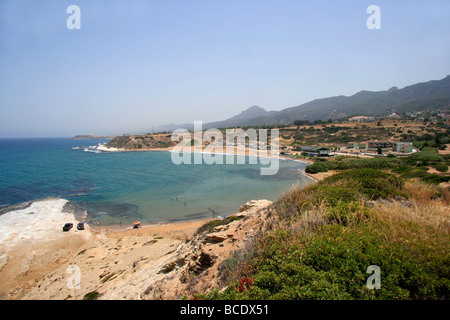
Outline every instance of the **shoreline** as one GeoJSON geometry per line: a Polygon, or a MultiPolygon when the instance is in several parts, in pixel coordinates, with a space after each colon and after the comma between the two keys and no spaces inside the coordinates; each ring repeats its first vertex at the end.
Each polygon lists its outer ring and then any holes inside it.
{"type": "Polygon", "coordinates": [[[115,233],[126,232],[135,230],[150,229],[156,229],[161,228],[163,229],[172,226],[176,228],[188,225],[194,225],[202,223],[206,223],[213,220],[218,218],[199,218],[195,219],[181,219],[178,221],[172,221],[148,223],[140,223],[140,227],[135,229],[133,224],[113,224],[94,226],[90,226],[93,232],[115,233]]]}
{"type": "MultiPolygon", "coordinates": [[[[287,160],[296,161],[304,163],[308,165],[315,163],[311,160],[305,159],[299,159],[280,154],[274,155],[259,155],[257,149],[242,148],[234,147],[234,153],[220,152],[219,151],[213,152],[202,150],[194,150],[194,147],[191,147],[190,153],[212,154],[223,155],[231,155],[235,156],[242,155],[250,157],[265,158],[277,158],[281,160],[287,160]],[[253,152],[256,152],[256,154],[249,154],[253,152]]],[[[127,149],[109,148],[101,145],[95,149],[105,153],[112,152],[110,153],[119,152],[176,152],[178,151],[173,151],[173,147],[165,148],[139,149],[127,149]]]]}
{"type": "MultiPolygon", "coordinates": [[[[36,202],[56,200],[64,200],[69,203],[72,202],[77,203],[63,197],[53,196],[49,196],[41,199],[34,199],[15,204],[7,204],[0,206],[0,217],[9,212],[14,211],[21,210],[30,206],[36,202]]],[[[250,151],[247,148],[243,150],[236,148],[237,153],[214,152],[202,151],[189,151],[195,153],[229,155],[237,155],[251,157],[258,157],[277,158],[280,160],[284,160],[300,162],[308,165],[314,163],[305,159],[297,159],[279,154],[276,156],[262,156],[242,153],[242,151],[250,151]]],[[[181,219],[173,221],[168,221],[141,223],[141,227],[152,227],[160,225],[183,223],[195,221],[204,221],[206,222],[216,218],[208,218],[205,217],[201,218],[181,219]]],[[[124,230],[128,228],[132,228],[133,224],[122,224],[119,223],[115,224],[110,224],[102,225],[88,224],[93,231],[98,230],[109,229],[116,230],[120,228],[124,230]]],[[[102,152],[141,152],[145,151],[150,152],[172,152],[172,148],[160,148],[140,150],[124,150],[126,149],[119,150],[115,148],[111,149],[107,151],[102,150],[102,152]]],[[[304,176],[316,183],[324,178],[319,174],[313,175],[306,173],[304,169],[298,169],[302,174],[304,176]]],[[[103,145],[101,145],[96,148],[103,147],[103,145]]]]}
{"type": "MultiPolygon", "coordinates": [[[[102,287],[105,282],[127,285],[127,278],[120,277],[115,281],[109,281],[122,274],[127,277],[140,274],[135,272],[141,266],[146,265],[152,268],[160,269],[164,267],[175,251],[193,238],[204,224],[218,218],[194,219],[194,220],[144,224],[135,230],[131,225],[90,227],[87,223],[85,230],[76,230],[75,214],[62,210],[69,201],[55,198],[33,202],[26,208],[13,211],[0,217],[4,220],[10,216],[27,216],[35,217],[34,223],[25,223],[27,229],[2,235],[4,239],[0,239],[0,296],[6,300],[29,299],[54,299],[58,300],[73,299],[82,299],[86,292],[86,286],[102,287]],[[67,286],[71,266],[80,267],[82,274],[82,290],[72,289],[67,286]],[[62,222],[74,222],[74,228],[67,232],[62,231],[62,222]],[[35,230],[36,226],[40,226],[40,230],[35,230]],[[102,278],[109,274],[108,278],[102,278]]],[[[266,200],[253,200],[246,203],[272,203],[266,200]]],[[[237,210],[226,215],[241,215],[241,210],[237,210]]],[[[154,272],[155,277],[162,277],[161,272],[154,272]]]]}
{"type": "MultiPolygon", "coordinates": [[[[161,223],[142,224],[140,228],[135,229],[131,226],[127,225],[92,226],[85,222],[85,230],[77,230],[77,223],[82,221],[77,218],[78,214],[69,200],[58,198],[48,198],[23,203],[0,216],[0,297],[7,300],[26,299],[27,293],[36,288],[37,284],[45,279],[54,272],[59,272],[63,277],[67,272],[67,268],[74,264],[86,268],[93,260],[102,265],[102,256],[108,256],[123,245],[122,253],[117,252],[116,257],[117,261],[125,260],[127,264],[139,261],[140,256],[128,256],[128,251],[133,250],[138,254],[161,259],[177,245],[191,238],[201,226],[212,220],[211,218],[161,223]],[[91,255],[85,256],[87,262],[82,264],[79,258],[87,249],[96,248],[91,255]],[[65,232],[61,229],[65,223],[73,223],[73,228],[65,232]],[[140,246],[135,244],[141,240],[140,246]]],[[[32,299],[43,299],[38,295],[32,299]]],[[[101,265],[97,270],[101,274],[101,265]]],[[[92,279],[98,281],[98,275],[92,279]]],[[[65,287],[66,280],[61,283],[65,287]]]]}
{"type": "MultiPolygon", "coordinates": [[[[177,222],[163,225],[147,226],[137,229],[102,230],[94,233],[90,240],[79,245],[70,252],[64,247],[65,256],[54,261],[54,256],[46,254],[47,259],[42,259],[39,251],[34,256],[34,261],[25,255],[13,265],[9,260],[3,269],[10,267],[10,275],[13,268],[16,273],[10,276],[7,283],[0,283],[0,294],[4,300],[83,300],[95,292],[95,299],[108,300],[179,299],[188,294],[194,285],[199,292],[215,285],[218,280],[219,268],[222,261],[232,256],[234,251],[244,245],[267,220],[271,201],[263,200],[254,200],[247,203],[231,214],[240,216],[235,220],[216,227],[206,232],[197,232],[205,221],[177,222]],[[193,275],[207,267],[209,271],[201,273],[202,280],[197,284],[185,281],[188,274],[193,275]],[[27,261],[30,266],[29,270],[35,272],[24,277],[20,265],[27,261]],[[35,265],[51,264],[36,272],[35,265]],[[73,270],[78,270],[81,277],[77,279],[73,270]]],[[[52,253],[57,243],[46,245],[46,251],[52,253]]],[[[0,273],[1,278],[6,274],[0,273]]]]}
{"type": "MultiPolygon", "coordinates": [[[[65,202],[66,205],[72,204],[76,204],[76,202],[67,199],[63,197],[48,197],[40,199],[35,199],[15,204],[8,204],[1,207],[0,208],[4,212],[0,212],[0,221],[9,215],[31,208],[35,204],[57,202],[65,202]]],[[[71,217],[65,220],[72,220],[67,222],[74,222],[74,228],[76,228],[76,223],[80,222],[84,222],[85,225],[89,227],[90,231],[95,232],[102,232],[109,229],[115,232],[126,231],[134,228],[132,223],[117,223],[113,224],[97,225],[83,221],[79,221],[73,212],[63,212],[61,208],[59,213],[64,214],[71,215],[71,217]]],[[[179,225],[192,223],[193,224],[201,222],[207,222],[218,218],[215,217],[203,217],[201,218],[182,218],[172,221],[148,222],[140,223],[140,229],[145,228],[153,228],[161,226],[175,225],[179,225]]],[[[0,231],[0,245],[2,245],[2,234],[0,231]]],[[[85,218],[87,217],[87,213],[85,210],[84,213],[85,218]]],[[[34,212],[30,212],[30,214],[34,214],[34,212]]]]}
{"type": "MultiPolygon", "coordinates": [[[[41,299],[37,284],[45,282],[51,275],[59,274],[58,278],[64,277],[71,262],[87,268],[92,261],[96,261],[98,269],[92,272],[92,281],[96,283],[102,278],[104,265],[103,258],[111,254],[115,255],[116,262],[107,264],[113,269],[117,262],[135,265],[143,259],[156,264],[172,252],[181,244],[191,239],[200,227],[209,222],[218,219],[218,217],[208,217],[149,223],[141,223],[140,228],[134,229],[132,224],[119,224],[97,225],[86,223],[86,229],[81,231],[76,229],[77,218],[80,214],[75,206],[65,206],[73,202],[69,200],[57,197],[48,197],[2,207],[12,209],[0,215],[0,219],[6,215],[28,211],[27,215],[21,214],[26,219],[37,216],[41,213],[33,209],[36,203],[60,203],[60,207],[53,211],[46,211],[52,218],[61,215],[61,219],[53,221],[53,228],[49,228],[50,224],[35,219],[34,224],[23,221],[32,235],[35,230],[35,226],[39,226],[42,232],[48,236],[24,239],[13,245],[11,241],[0,240],[0,278],[5,279],[0,286],[0,295],[5,299],[41,299]],[[74,222],[74,228],[68,232],[63,232],[62,227],[65,222],[74,222]],[[93,253],[87,256],[83,254],[86,250],[93,253]],[[136,252],[136,255],[128,256],[129,251],[136,252]],[[77,258],[83,256],[83,262],[77,258]]],[[[21,229],[9,232],[6,236],[15,236],[19,238],[24,235],[21,229]]],[[[278,159],[296,161],[308,164],[306,161],[278,155],[278,159]]],[[[315,182],[319,181],[319,177],[313,177],[299,169],[303,175],[315,182]]],[[[65,299],[57,294],[48,296],[49,299],[65,299]]],[[[229,216],[240,214],[240,209],[225,214],[229,216]]],[[[141,150],[146,151],[171,151],[166,149],[159,150],[141,150]]],[[[75,298],[76,290],[68,295],[75,298]]],[[[80,216],[88,217],[85,210],[80,216]]],[[[268,200],[252,200],[246,203],[262,201],[268,200]]],[[[46,294],[50,294],[47,289],[46,294]]]]}
{"type": "MultiPolygon", "coordinates": [[[[265,158],[277,158],[280,160],[287,160],[300,162],[309,165],[314,164],[314,161],[305,158],[300,159],[293,157],[280,154],[276,155],[260,155],[258,154],[258,149],[242,148],[234,147],[234,153],[218,152],[219,151],[213,152],[206,151],[203,149],[202,151],[194,150],[194,146],[192,145],[190,153],[214,154],[226,156],[227,155],[231,155],[235,156],[242,155],[250,157],[265,158]],[[249,154],[253,152],[257,153],[257,154],[249,154]]],[[[175,147],[163,148],[141,149],[126,149],[110,148],[103,145],[95,147],[102,152],[106,153],[111,152],[153,152],[177,152],[172,150],[175,147]]],[[[335,171],[327,173],[323,173],[311,174],[305,172],[305,170],[301,170],[304,176],[316,183],[333,174],[338,171],[335,171]]],[[[224,146],[223,149],[227,149],[224,146]]]]}

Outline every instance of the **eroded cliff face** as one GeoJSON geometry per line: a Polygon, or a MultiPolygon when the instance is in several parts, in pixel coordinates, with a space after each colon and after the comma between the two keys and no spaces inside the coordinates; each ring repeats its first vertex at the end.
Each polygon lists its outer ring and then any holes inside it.
{"type": "Polygon", "coordinates": [[[149,284],[142,294],[142,299],[175,299],[193,295],[198,293],[203,294],[215,288],[221,288],[231,281],[235,281],[233,268],[240,258],[250,253],[253,248],[255,238],[260,234],[266,232],[270,225],[270,206],[272,202],[264,200],[250,202],[241,207],[241,212],[235,215],[240,218],[224,225],[217,226],[196,235],[190,241],[180,244],[166,264],[162,267],[159,273],[164,273],[165,276],[149,284]]]}
{"type": "Polygon", "coordinates": [[[187,232],[187,229],[156,234],[150,228],[132,229],[117,233],[98,233],[88,242],[82,246],[71,256],[58,262],[62,266],[50,272],[40,279],[28,284],[23,293],[15,298],[30,299],[84,299],[88,297],[99,299],[180,299],[186,296],[190,297],[196,293],[203,294],[213,289],[224,287],[230,280],[234,281],[232,266],[239,258],[252,250],[253,241],[258,235],[267,231],[271,221],[271,200],[250,201],[241,207],[240,212],[223,220],[213,220],[205,224],[199,222],[187,232]]]}

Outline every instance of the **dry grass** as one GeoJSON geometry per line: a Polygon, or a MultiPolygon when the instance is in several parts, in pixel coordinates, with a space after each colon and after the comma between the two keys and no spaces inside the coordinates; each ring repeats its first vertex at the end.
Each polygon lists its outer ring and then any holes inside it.
{"type": "Polygon", "coordinates": [[[325,218],[322,212],[319,208],[318,210],[310,210],[303,214],[300,219],[291,223],[290,226],[291,230],[296,234],[300,236],[304,236],[309,237],[313,235],[315,230],[321,226],[322,226],[330,222],[325,218]]]}
{"type": "Polygon", "coordinates": [[[397,229],[401,229],[402,224],[411,226],[415,225],[421,227],[416,229],[431,232],[443,233],[450,236],[450,208],[441,201],[430,201],[427,203],[417,203],[411,202],[406,206],[400,202],[381,202],[377,203],[374,209],[378,217],[383,219],[381,220],[390,225],[392,230],[397,229]]]}
{"type": "Polygon", "coordinates": [[[409,200],[401,199],[396,201],[388,200],[370,201],[370,206],[365,200],[361,199],[352,202],[348,205],[342,202],[330,206],[327,202],[322,200],[313,185],[302,189],[295,187],[283,194],[275,204],[275,209],[278,214],[279,219],[273,219],[271,230],[281,229],[290,230],[299,236],[311,237],[320,226],[333,223],[344,224],[339,218],[343,207],[346,212],[346,225],[354,225],[363,222],[374,223],[374,226],[381,221],[393,238],[406,239],[417,233],[426,238],[428,232],[448,236],[450,232],[450,222],[449,191],[438,186],[419,181],[410,180],[405,183],[403,191],[409,196],[409,200]]]}
{"type": "Polygon", "coordinates": [[[450,205],[450,192],[449,190],[436,185],[427,183],[419,180],[407,180],[403,188],[405,192],[410,196],[410,199],[417,203],[428,203],[431,201],[437,201],[442,203],[442,205],[450,205]]]}

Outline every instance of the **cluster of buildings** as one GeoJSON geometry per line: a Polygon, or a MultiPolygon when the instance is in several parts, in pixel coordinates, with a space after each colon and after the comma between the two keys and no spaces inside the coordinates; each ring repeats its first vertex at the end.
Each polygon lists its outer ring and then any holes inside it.
{"type": "Polygon", "coordinates": [[[214,142],[208,143],[206,143],[206,145],[220,147],[224,147],[230,146],[228,147],[246,148],[258,150],[271,150],[271,146],[270,145],[266,145],[266,143],[260,141],[258,142],[248,143],[224,142],[226,143],[212,141],[214,142]]]}
{"type": "MultiPolygon", "coordinates": [[[[349,153],[358,153],[377,154],[381,148],[382,153],[392,153],[400,155],[403,154],[409,154],[413,152],[414,148],[412,142],[381,141],[373,140],[375,141],[359,142],[351,142],[347,143],[346,148],[341,149],[340,152],[346,151],[349,153]]],[[[310,157],[329,157],[335,155],[332,149],[328,147],[312,146],[302,146],[300,149],[303,155],[310,157]]]]}
{"type": "Polygon", "coordinates": [[[437,109],[439,110],[427,111],[412,111],[405,113],[405,116],[417,121],[423,121],[428,120],[432,122],[437,122],[440,120],[438,119],[449,120],[450,118],[450,113],[448,109],[437,109]]]}
{"type": "Polygon", "coordinates": [[[407,153],[411,153],[413,150],[413,143],[411,142],[382,141],[374,140],[375,141],[361,142],[351,142],[347,143],[347,149],[366,151],[378,151],[380,148],[384,152],[407,153]]]}
{"type": "Polygon", "coordinates": [[[328,157],[333,155],[331,149],[325,147],[309,146],[305,146],[301,147],[302,154],[305,155],[309,157],[328,157]]]}

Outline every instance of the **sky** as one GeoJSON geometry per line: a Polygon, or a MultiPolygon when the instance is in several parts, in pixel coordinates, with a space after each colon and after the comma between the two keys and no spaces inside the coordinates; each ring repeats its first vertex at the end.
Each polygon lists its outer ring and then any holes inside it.
{"type": "Polygon", "coordinates": [[[450,73],[450,0],[407,0],[385,1],[375,0],[311,1],[289,0],[68,0],[0,0],[0,137],[69,137],[78,134],[115,134],[150,132],[153,125],[218,121],[231,117],[254,105],[258,105],[268,110],[281,110],[316,99],[339,95],[352,95],[362,90],[379,91],[395,86],[401,88],[415,83],[441,79],[450,73]],[[365,11],[371,4],[380,7],[380,29],[368,29],[366,22],[371,15],[365,11]],[[66,22],[74,17],[66,10],[71,4],[80,7],[80,29],[69,29],[66,22]]]}

